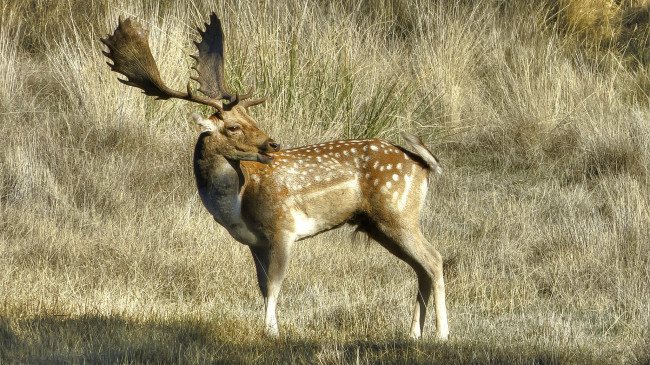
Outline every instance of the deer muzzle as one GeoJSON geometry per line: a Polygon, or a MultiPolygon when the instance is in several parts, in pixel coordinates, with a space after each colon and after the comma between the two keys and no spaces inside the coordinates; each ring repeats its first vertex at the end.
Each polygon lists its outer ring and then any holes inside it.
{"type": "Polygon", "coordinates": [[[258,154],[258,162],[265,163],[267,164],[272,162],[274,158],[270,153],[276,152],[280,150],[280,145],[272,139],[268,139],[265,144],[265,148],[261,148],[258,154]]]}

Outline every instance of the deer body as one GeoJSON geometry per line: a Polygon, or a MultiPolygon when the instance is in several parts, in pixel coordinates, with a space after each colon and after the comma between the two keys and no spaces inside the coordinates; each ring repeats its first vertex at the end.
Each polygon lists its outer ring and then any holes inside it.
{"type": "Polygon", "coordinates": [[[419,227],[419,213],[426,198],[430,173],[441,171],[437,161],[416,136],[403,134],[410,150],[380,139],[340,140],[285,150],[261,131],[246,109],[265,100],[245,101],[252,93],[242,96],[231,94],[224,88],[222,54],[222,33],[219,21],[213,13],[205,31],[198,30],[203,39],[197,46],[199,53],[196,69],[199,75],[195,80],[201,84],[199,91],[208,97],[196,96],[188,86],[186,93],[170,89],[162,82],[150,52],[145,32],[138,23],[130,19],[120,23],[113,35],[103,41],[111,50],[104,55],[113,60],[112,69],[126,76],[125,84],[143,89],[145,93],[162,99],[177,98],[212,106],[217,111],[207,119],[197,114],[192,115],[201,132],[195,148],[194,169],[198,192],[204,205],[218,223],[228,230],[232,237],[250,248],[255,263],[258,282],[265,304],[265,328],[267,333],[277,335],[276,303],[293,244],[297,241],[347,223],[353,224],[414,269],[418,278],[418,286],[410,332],[412,337],[419,338],[422,332],[429,299],[433,290],[438,338],[446,339],[449,335],[441,255],[424,239],[419,227]],[[223,104],[220,99],[228,99],[231,103],[223,104]]]}
{"type": "Polygon", "coordinates": [[[428,169],[409,156],[409,152],[386,141],[376,139],[335,141],[276,152],[270,164],[230,161],[215,151],[208,151],[201,137],[195,155],[195,167],[198,190],[203,203],[218,223],[225,227],[235,239],[244,244],[254,246],[268,246],[267,230],[283,230],[295,234],[295,240],[299,240],[346,223],[359,224],[362,217],[390,216],[394,214],[412,215],[404,210],[419,212],[427,191],[428,169]],[[204,176],[210,176],[209,182],[204,176]]]}
{"type": "MultiPolygon", "coordinates": [[[[387,142],[378,140],[354,140],[350,141],[336,141],[276,152],[274,161],[267,165],[246,163],[242,164],[246,169],[245,177],[249,180],[244,186],[245,209],[255,212],[251,217],[265,223],[270,218],[262,212],[270,208],[278,229],[292,232],[298,240],[335,227],[343,223],[361,224],[365,217],[375,217],[402,212],[408,203],[413,203],[413,191],[398,184],[400,179],[418,179],[419,186],[427,180],[428,170],[409,158],[407,154],[387,142]],[[384,151],[389,151],[395,161],[388,171],[384,151]],[[401,206],[393,203],[405,202],[401,206]],[[380,175],[380,169],[386,173],[380,175]]],[[[418,211],[422,201],[408,207],[418,211]]],[[[420,187],[416,199],[420,200],[420,187]]]]}

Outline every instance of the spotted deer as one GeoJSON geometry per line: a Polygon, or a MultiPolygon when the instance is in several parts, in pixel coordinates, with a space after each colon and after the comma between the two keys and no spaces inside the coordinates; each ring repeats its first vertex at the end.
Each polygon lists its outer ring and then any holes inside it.
{"type": "Polygon", "coordinates": [[[259,287],[264,298],[265,332],[277,336],[276,304],[292,247],[295,242],[348,223],[352,224],[412,267],[417,275],[418,287],[409,335],[416,339],[421,336],[432,290],[434,294],[437,334],[440,339],[447,339],[449,334],[445,301],[442,256],[427,242],[419,227],[419,215],[427,194],[430,173],[441,173],[438,161],[416,136],[402,134],[410,148],[406,149],[385,140],[375,139],[340,140],[284,150],[257,127],[256,121],[248,114],[247,107],[262,103],[264,99],[250,100],[251,92],[242,96],[229,92],[225,86],[223,58],[223,34],[219,18],[212,13],[204,31],[199,28],[201,42],[195,42],[198,50],[195,67],[200,95],[196,94],[188,83],[186,92],[170,89],[163,83],[148,44],[147,33],[138,22],[132,19],[121,20],[113,34],[101,40],[110,50],[104,53],[113,63],[107,62],[112,70],[125,76],[124,84],[142,89],[145,94],[162,99],[174,98],[187,100],[214,108],[214,113],[206,119],[195,112],[192,116],[200,131],[194,154],[194,171],[199,195],[204,205],[218,223],[224,227],[234,239],[249,247],[255,264],[259,287]]]}

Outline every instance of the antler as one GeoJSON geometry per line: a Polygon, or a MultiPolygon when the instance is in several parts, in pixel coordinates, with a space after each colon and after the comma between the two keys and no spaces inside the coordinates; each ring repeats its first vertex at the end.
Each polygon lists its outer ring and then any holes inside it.
{"type": "Polygon", "coordinates": [[[152,56],[147,37],[148,33],[137,21],[130,18],[123,21],[119,18],[118,26],[112,35],[107,38],[99,39],[109,47],[109,52],[102,51],[114,64],[107,62],[112,70],[126,76],[127,80],[118,79],[121,83],[142,89],[145,94],[164,100],[174,98],[186,100],[213,107],[219,115],[238,104],[246,108],[263,102],[266,98],[246,102],[239,104],[243,100],[251,96],[252,92],[242,96],[232,94],[226,89],[223,66],[223,34],[220,21],[213,12],[205,31],[198,30],[202,38],[201,42],[195,42],[199,52],[199,56],[191,56],[198,62],[194,67],[199,77],[190,77],[200,84],[199,91],[208,97],[203,97],[192,92],[188,82],[186,93],[171,89],[165,85],[161,78],[155,61],[152,56]],[[222,106],[221,99],[229,99],[230,103],[222,106]]]}
{"type": "Polygon", "coordinates": [[[252,87],[247,94],[243,95],[233,94],[228,91],[225,85],[223,53],[223,33],[220,21],[214,12],[210,16],[209,23],[205,23],[205,32],[198,28],[197,29],[201,37],[201,42],[194,42],[199,52],[198,57],[191,55],[197,62],[193,68],[197,71],[199,77],[191,77],[201,85],[199,91],[209,97],[217,99],[228,99],[230,103],[223,105],[224,110],[229,110],[236,105],[240,105],[246,108],[255,105],[262,103],[266,100],[266,96],[257,100],[251,100],[241,104],[241,102],[251,97],[253,92],[252,87]]]}
{"type": "Polygon", "coordinates": [[[211,98],[232,100],[235,96],[227,90],[225,85],[223,51],[223,33],[220,21],[213,12],[210,16],[210,23],[205,23],[206,31],[196,28],[201,37],[201,42],[194,42],[199,52],[198,56],[191,55],[197,62],[193,68],[197,71],[199,77],[190,77],[201,85],[199,91],[211,98]]]}

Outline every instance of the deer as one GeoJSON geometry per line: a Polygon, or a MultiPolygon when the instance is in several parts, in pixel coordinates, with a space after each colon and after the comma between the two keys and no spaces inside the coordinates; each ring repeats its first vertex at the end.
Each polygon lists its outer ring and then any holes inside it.
{"type": "Polygon", "coordinates": [[[279,294],[294,243],[348,223],[412,267],[417,276],[417,290],[410,329],[410,337],[420,339],[423,330],[430,297],[434,295],[437,337],[444,341],[449,337],[442,256],[426,239],[420,229],[419,215],[427,196],[430,175],[442,172],[438,160],[415,135],[401,133],[409,149],[382,139],[362,139],[338,140],[281,150],[279,144],[264,133],[248,112],[248,108],[264,102],[268,98],[252,99],[253,89],[244,95],[233,94],[225,87],[223,48],[223,32],[220,20],[213,11],[204,30],[197,28],[201,40],[195,43],[199,55],[194,55],[196,76],[190,76],[190,80],[197,82],[199,95],[193,90],[189,80],[185,92],[171,89],[163,82],[148,43],[148,33],[136,19],[118,19],[118,25],[113,34],[100,40],[110,51],[101,51],[109,60],[110,69],[127,78],[118,80],[126,85],[141,89],[144,94],[163,100],[175,98],[211,107],[215,112],[207,118],[197,113],[191,115],[200,133],[194,149],[193,165],[198,193],[204,206],[217,222],[237,241],[249,247],[255,266],[258,283],[264,302],[264,333],[272,337],[279,337],[276,309],[279,294]]]}

